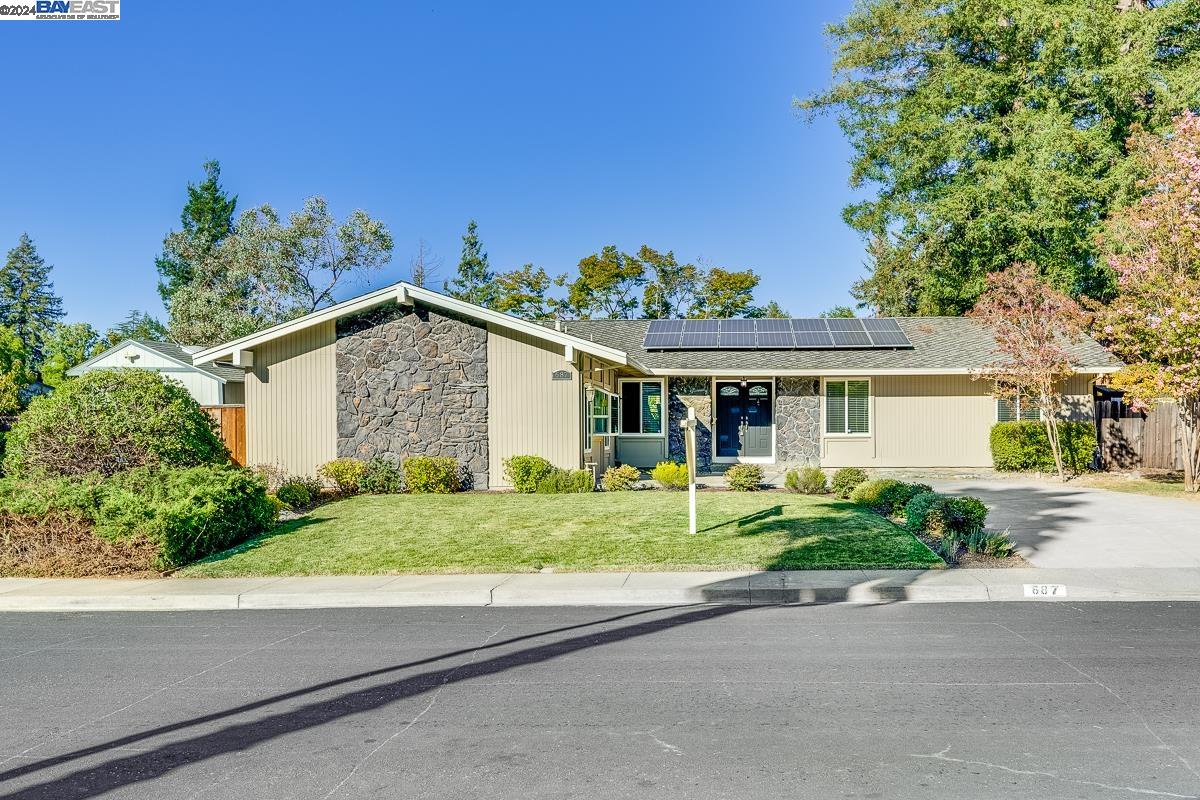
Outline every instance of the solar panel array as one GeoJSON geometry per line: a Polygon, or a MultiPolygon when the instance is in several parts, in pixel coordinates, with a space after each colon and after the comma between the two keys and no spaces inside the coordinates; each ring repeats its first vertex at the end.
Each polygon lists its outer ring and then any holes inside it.
{"type": "Polygon", "coordinates": [[[649,350],[705,349],[740,349],[753,350],[776,349],[878,349],[911,348],[911,343],[894,319],[831,318],[827,319],[676,319],[651,321],[642,346],[649,350]]]}

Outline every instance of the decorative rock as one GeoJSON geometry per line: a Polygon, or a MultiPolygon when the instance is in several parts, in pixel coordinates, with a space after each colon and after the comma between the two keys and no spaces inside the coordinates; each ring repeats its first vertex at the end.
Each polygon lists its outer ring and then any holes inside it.
{"type": "Polygon", "coordinates": [[[820,380],[812,377],[781,377],[776,379],[775,421],[776,427],[776,461],[781,464],[816,465],[820,460],[820,380]]]}
{"type": "Polygon", "coordinates": [[[412,309],[391,304],[337,322],[337,377],[338,455],[368,459],[382,455],[395,464],[412,455],[452,456],[458,459],[471,486],[488,487],[488,455],[487,330],[473,321],[419,307],[412,309]]]}
{"type": "Polygon", "coordinates": [[[694,408],[697,421],[696,435],[697,441],[697,471],[708,472],[711,467],[711,447],[713,419],[710,379],[699,377],[674,377],[668,379],[668,451],[670,459],[683,463],[686,457],[683,432],[679,423],[686,418],[688,407],[694,408]]]}

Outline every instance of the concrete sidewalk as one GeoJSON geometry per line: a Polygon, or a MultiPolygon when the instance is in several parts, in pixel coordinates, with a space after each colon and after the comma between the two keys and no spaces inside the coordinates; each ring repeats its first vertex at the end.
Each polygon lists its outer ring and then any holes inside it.
{"type": "Polygon", "coordinates": [[[1200,601],[1200,568],[1028,569],[983,570],[795,571],[766,572],[568,573],[395,576],[348,576],[228,579],[0,579],[0,611],[131,611],[433,606],[582,606],[715,604],[764,605],[787,603],[831,603],[1024,601],[1026,584],[1062,584],[1068,601],[1200,601]]]}

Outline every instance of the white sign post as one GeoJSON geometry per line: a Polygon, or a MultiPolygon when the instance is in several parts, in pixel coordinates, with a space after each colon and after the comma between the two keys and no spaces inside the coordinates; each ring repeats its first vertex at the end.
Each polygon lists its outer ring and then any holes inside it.
{"type": "Polygon", "coordinates": [[[686,461],[689,483],[689,534],[697,534],[696,509],[696,421],[694,409],[689,407],[687,418],[680,421],[680,425],[684,432],[686,461]]]}

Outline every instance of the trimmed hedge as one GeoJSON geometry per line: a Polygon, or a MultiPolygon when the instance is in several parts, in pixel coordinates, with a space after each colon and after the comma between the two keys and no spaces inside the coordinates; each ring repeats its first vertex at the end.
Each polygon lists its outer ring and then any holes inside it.
{"type": "Polygon", "coordinates": [[[342,457],[330,461],[320,466],[317,471],[319,476],[332,482],[340,494],[349,495],[356,493],[360,490],[360,484],[366,471],[366,463],[359,459],[351,457],[342,457]]]}
{"type": "MultiPolygon", "coordinates": [[[[990,444],[994,468],[1001,471],[1025,471],[1054,472],[1056,468],[1044,424],[1036,421],[997,422],[991,430],[990,444]]],[[[1064,469],[1069,472],[1080,473],[1089,469],[1097,445],[1095,427],[1091,422],[1081,421],[1058,422],[1064,469]]]]}
{"type": "Polygon", "coordinates": [[[6,437],[5,473],[22,476],[82,476],[91,473],[110,475],[142,466],[186,467],[229,463],[229,454],[216,433],[214,423],[182,385],[162,379],[157,373],[135,368],[91,371],[58,387],[53,394],[34,399],[6,437]]]}

